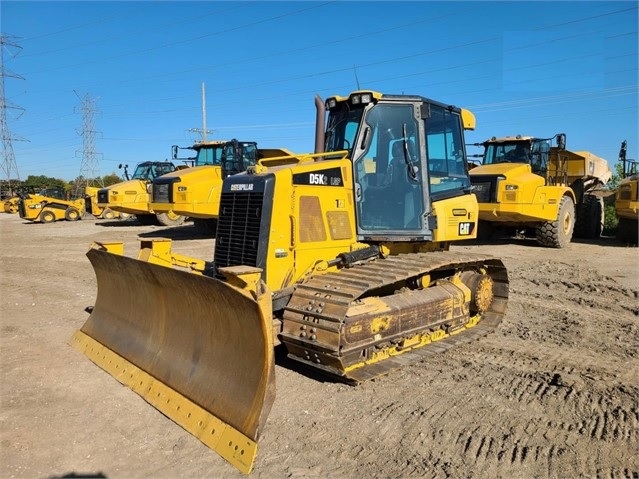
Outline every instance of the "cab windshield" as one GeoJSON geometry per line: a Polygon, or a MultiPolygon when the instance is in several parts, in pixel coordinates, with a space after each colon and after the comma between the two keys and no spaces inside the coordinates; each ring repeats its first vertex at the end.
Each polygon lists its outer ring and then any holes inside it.
{"type": "Polygon", "coordinates": [[[531,147],[530,141],[520,141],[516,142],[511,142],[491,143],[486,145],[483,164],[510,163],[529,163],[530,159],[531,147]]]}
{"type": "Polygon", "coordinates": [[[547,172],[548,157],[551,146],[548,140],[538,139],[533,140],[491,143],[486,143],[483,164],[485,165],[503,163],[521,163],[530,164],[533,172],[541,174],[547,172]]]}
{"type": "Polygon", "coordinates": [[[132,180],[135,179],[145,181],[150,181],[157,177],[171,172],[175,170],[175,166],[171,163],[140,163],[136,168],[131,178],[132,180]]]}
{"type": "Polygon", "coordinates": [[[197,150],[197,154],[195,162],[195,166],[210,165],[220,166],[222,161],[222,156],[224,149],[224,145],[211,145],[209,146],[204,146],[197,150]]]}

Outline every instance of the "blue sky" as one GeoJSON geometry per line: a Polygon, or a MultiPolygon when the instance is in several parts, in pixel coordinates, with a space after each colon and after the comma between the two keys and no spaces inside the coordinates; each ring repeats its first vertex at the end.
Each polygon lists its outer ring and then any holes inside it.
{"type": "Polygon", "coordinates": [[[345,95],[359,87],[387,93],[417,94],[472,110],[477,119],[477,129],[467,134],[468,144],[491,137],[517,134],[547,137],[566,132],[568,150],[587,150],[616,163],[621,140],[628,140],[628,158],[638,159],[638,2],[593,1],[589,2],[327,1],[270,2],[164,1],[84,1],[80,2],[3,0],[0,4],[0,30],[4,38],[3,60],[7,123],[20,178],[41,174],[71,181],[81,173],[85,138],[80,134],[87,121],[83,106],[94,107],[92,148],[99,176],[119,172],[117,164],[169,158],[172,143],[187,146],[202,137],[195,130],[203,128],[202,87],[205,83],[207,138],[253,140],[261,147],[284,147],[296,152],[312,151],[314,143],[314,96],[345,95]]]}

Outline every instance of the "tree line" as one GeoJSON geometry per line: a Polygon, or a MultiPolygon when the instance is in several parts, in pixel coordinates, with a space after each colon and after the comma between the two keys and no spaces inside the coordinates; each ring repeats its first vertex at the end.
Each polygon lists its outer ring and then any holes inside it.
{"type": "Polygon", "coordinates": [[[36,193],[43,190],[49,190],[54,189],[60,191],[66,199],[73,199],[85,197],[85,186],[92,186],[101,188],[110,186],[126,180],[115,173],[110,174],[100,177],[89,179],[80,176],[70,181],[65,180],[44,175],[30,175],[24,180],[0,180],[0,195],[4,200],[21,192],[32,192],[36,193]]]}

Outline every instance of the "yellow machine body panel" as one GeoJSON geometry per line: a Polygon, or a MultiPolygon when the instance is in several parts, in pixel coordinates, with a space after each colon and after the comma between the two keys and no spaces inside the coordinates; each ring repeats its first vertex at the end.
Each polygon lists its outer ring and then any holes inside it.
{"type": "Polygon", "coordinates": [[[552,147],[549,159],[549,176],[561,178],[564,169],[566,173],[564,177],[565,179],[561,184],[568,186],[581,179],[596,178],[599,184],[606,185],[613,175],[607,160],[587,151],[578,151],[574,152],[566,150],[561,151],[552,147]]]}
{"type": "Polygon", "coordinates": [[[112,210],[107,207],[101,207],[98,203],[98,191],[102,188],[89,186],[85,188],[86,211],[93,215],[95,218],[112,219],[125,217],[128,215],[112,210]]]}
{"type": "MultiPolygon", "coordinates": [[[[566,194],[575,199],[571,189],[565,186],[547,186],[544,178],[532,172],[530,165],[513,163],[497,163],[499,164],[482,165],[470,170],[471,177],[479,177],[483,175],[488,175],[498,178],[496,194],[496,202],[479,202],[479,219],[484,221],[514,223],[532,223],[542,221],[550,221],[557,217],[558,209],[561,198],[566,194]]],[[[481,185],[478,187],[483,188],[488,186],[481,185]]],[[[476,184],[475,188],[476,192],[478,188],[476,184]]]]}
{"type": "MultiPolygon", "coordinates": [[[[160,181],[154,181],[154,188],[159,189],[154,194],[150,205],[153,211],[160,212],[172,210],[176,214],[201,219],[213,219],[218,217],[221,189],[225,173],[221,165],[202,165],[164,175],[160,181]],[[163,202],[157,199],[162,198],[163,202]]],[[[261,159],[291,155],[291,151],[281,148],[265,149],[259,149],[259,158],[261,159]]],[[[225,142],[220,142],[215,145],[220,148],[224,148],[225,142]]]]}
{"type": "Polygon", "coordinates": [[[100,208],[106,208],[123,213],[127,213],[132,215],[153,213],[149,205],[150,194],[147,190],[147,181],[134,179],[115,184],[108,188],[108,198],[107,202],[99,202],[97,203],[100,208]]]}
{"type": "Polygon", "coordinates": [[[627,159],[627,141],[623,139],[619,153],[619,162],[621,167],[622,179],[615,193],[615,210],[618,221],[616,233],[616,237],[623,242],[637,245],[639,242],[639,176],[638,170],[639,164],[636,160],[627,159]]]}
{"type": "Polygon", "coordinates": [[[623,179],[620,183],[616,192],[615,201],[615,211],[618,218],[616,237],[625,243],[630,243],[636,245],[639,243],[639,175],[635,174],[623,179]]]}
{"type": "Polygon", "coordinates": [[[619,185],[615,197],[615,209],[618,217],[637,221],[639,216],[639,190],[638,186],[639,180],[639,175],[632,175],[622,180],[619,185]]]}
{"type": "Polygon", "coordinates": [[[216,217],[219,209],[219,197],[223,179],[221,166],[215,165],[203,165],[189,168],[185,170],[176,171],[163,176],[164,179],[174,181],[171,185],[173,189],[172,193],[173,203],[152,201],[150,206],[153,211],[160,212],[172,211],[177,214],[195,218],[203,218],[216,217]]]}

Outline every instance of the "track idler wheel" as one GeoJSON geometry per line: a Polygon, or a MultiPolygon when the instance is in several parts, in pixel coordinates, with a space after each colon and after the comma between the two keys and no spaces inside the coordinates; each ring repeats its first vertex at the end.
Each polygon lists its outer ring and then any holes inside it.
{"type": "Polygon", "coordinates": [[[463,271],[460,276],[463,283],[470,289],[471,293],[470,309],[471,313],[478,314],[484,313],[490,309],[494,298],[493,287],[493,281],[490,276],[472,271],[463,271]]]}

